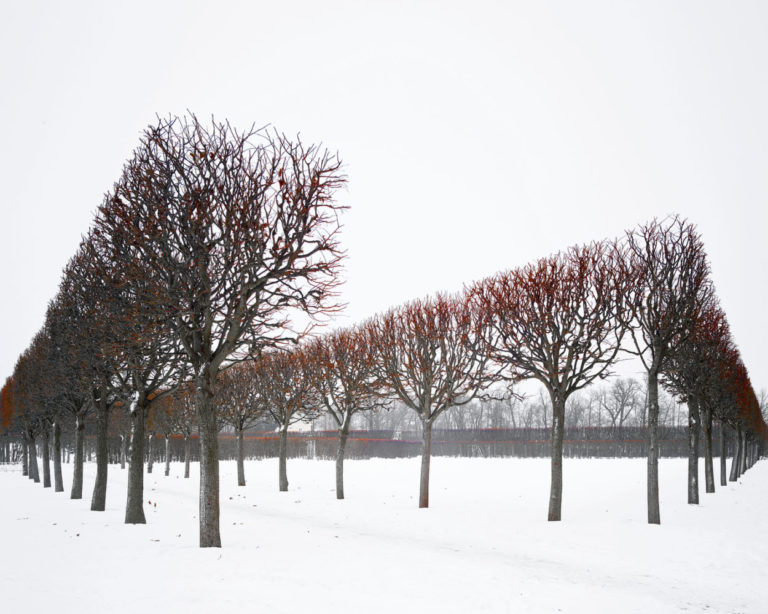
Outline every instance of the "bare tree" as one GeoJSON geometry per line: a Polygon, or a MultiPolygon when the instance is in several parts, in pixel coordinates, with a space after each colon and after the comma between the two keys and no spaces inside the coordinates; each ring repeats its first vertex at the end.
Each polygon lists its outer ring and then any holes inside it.
{"type": "Polygon", "coordinates": [[[419,501],[419,508],[429,507],[429,479],[432,427],[438,416],[449,408],[465,405],[483,393],[497,378],[497,371],[483,348],[477,307],[466,296],[458,297],[438,295],[433,299],[415,301],[394,309],[367,322],[365,328],[368,344],[373,352],[373,368],[377,382],[377,386],[415,412],[421,423],[423,438],[419,501]]]}
{"type": "Polygon", "coordinates": [[[673,344],[663,363],[663,380],[666,386],[689,406],[689,460],[688,503],[699,503],[698,488],[699,430],[704,433],[706,491],[710,493],[715,491],[712,451],[712,426],[714,414],[718,409],[721,398],[722,383],[718,366],[720,361],[734,353],[735,347],[732,343],[725,315],[712,295],[709,303],[702,311],[691,332],[683,341],[673,344]]]}
{"type": "Polygon", "coordinates": [[[82,319],[76,305],[69,301],[61,300],[64,295],[60,292],[56,300],[50,303],[46,315],[45,328],[51,342],[51,350],[47,376],[49,385],[58,391],[57,401],[61,412],[74,421],[74,463],[70,499],[81,499],[83,487],[84,437],[85,421],[92,408],[91,390],[88,370],[89,350],[78,334],[82,329],[82,319]]]}
{"type": "Polygon", "coordinates": [[[259,401],[259,392],[258,379],[251,363],[241,363],[221,372],[219,376],[219,392],[217,399],[221,421],[234,429],[236,438],[236,457],[238,486],[245,486],[244,457],[244,431],[257,423],[266,410],[265,404],[259,401]]]}
{"type": "MultiPolygon", "coordinates": [[[[168,313],[157,308],[154,302],[158,280],[151,276],[139,277],[133,273],[141,266],[138,261],[142,256],[138,241],[130,242],[119,230],[120,219],[106,217],[114,197],[108,194],[105,198],[94,228],[89,237],[90,250],[99,255],[100,270],[107,283],[104,290],[110,295],[108,324],[113,334],[112,342],[103,344],[103,351],[120,360],[120,368],[114,371],[118,400],[127,410],[130,426],[130,444],[128,450],[128,477],[125,520],[126,524],[143,524],[147,522],[143,507],[143,493],[146,429],[153,402],[162,402],[163,397],[173,392],[187,376],[187,365],[183,360],[183,351],[180,340],[173,334],[172,321],[168,313]]],[[[148,441],[149,451],[148,473],[152,471],[153,454],[151,437],[148,441]]]]}
{"type": "Polygon", "coordinates": [[[344,499],[343,466],[347,439],[353,417],[361,412],[368,411],[388,406],[388,402],[382,398],[375,386],[373,371],[374,359],[364,331],[358,328],[332,332],[312,340],[301,349],[300,356],[310,386],[323,408],[332,418],[338,431],[338,443],[336,459],[336,499],[344,499]]]}
{"type": "Polygon", "coordinates": [[[307,373],[297,352],[274,351],[265,353],[254,365],[258,398],[267,412],[271,414],[278,426],[280,434],[279,451],[279,490],[283,492],[288,490],[287,465],[287,440],[289,427],[301,421],[309,421],[316,417],[319,401],[311,386],[307,373]]]}
{"type": "Polygon", "coordinates": [[[193,386],[187,383],[179,386],[172,392],[172,402],[174,406],[173,416],[174,426],[174,432],[182,435],[184,443],[184,479],[190,478],[191,446],[191,439],[193,434],[196,429],[196,416],[193,386]]]}
{"type": "Polygon", "coordinates": [[[228,124],[214,123],[207,128],[193,116],[182,119],[171,117],[148,129],[113,192],[100,209],[96,228],[115,245],[131,246],[132,257],[121,260],[129,279],[152,280],[149,304],[169,317],[175,338],[180,341],[194,376],[201,445],[200,547],[220,547],[219,518],[218,429],[215,398],[217,374],[231,359],[255,354],[264,346],[287,336],[287,310],[293,308],[314,316],[332,309],[341,255],[337,242],[339,206],[333,201],[334,192],[344,184],[338,159],[321,149],[292,141],[281,135],[254,130],[239,132],[228,124]]]}
{"type": "Polygon", "coordinates": [[[611,426],[615,428],[623,426],[640,404],[639,394],[641,389],[638,381],[631,378],[622,378],[616,380],[603,395],[601,395],[600,402],[601,408],[607,412],[611,420],[611,426]]]}
{"type": "Polygon", "coordinates": [[[562,454],[566,402],[571,394],[606,376],[617,355],[625,329],[622,324],[626,280],[616,266],[614,252],[607,243],[595,243],[587,246],[572,248],[561,254],[542,259],[521,269],[500,274],[476,284],[471,291],[485,314],[488,350],[495,361],[506,366],[514,379],[535,379],[542,383],[550,395],[553,413],[552,436],[551,483],[548,519],[555,522],[561,519],[562,495],[562,454]]]}
{"type": "Polygon", "coordinates": [[[629,351],[640,357],[648,378],[647,408],[648,426],[648,480],[647,491],[648,523],[660,524],[658,480],[659,441],[658,436],[659,406],[659,379],[665,357],[674,343],[683,343],[697,321],[709,289],[709,267],[702,242],[693,225],[677,217],[661,222],[653,221],[627,234],[622,266],[623,276],[633,281],[629,302],[631,318],[626,321],[631,333],[632,347],[629,351]]]}
{"type": "Polygon", "coordinates": [[[120,328],[115,321],[119,313],[119,295],[114,292],[110,282],[111,274],[110,263],[97,248],[90,235],[85,236],[77,252],[65,268],[58,299],[73,317],[72,322],[77,325],[69,329],[69,341],[80,357],[84,380],[82,384],[86,389],[96,422],[96,474],[91,504],[91,511],[105,511],[108,469],[108,443],[109,421],[111,409],[118,400],[125,366],[122,353],[113,351],[119,341],[120,328]]]}

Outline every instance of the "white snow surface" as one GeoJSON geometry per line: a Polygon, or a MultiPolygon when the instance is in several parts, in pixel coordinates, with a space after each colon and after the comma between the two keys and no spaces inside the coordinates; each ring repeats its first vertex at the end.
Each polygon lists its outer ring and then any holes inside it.
{"type": "Polygon", "coordinates": [[[64,465],[66,493],[55,493],[22,477],[18,466],[0,468],[0,539],[3,567],[0,577],[0,608],[4,612],[289,612],[410,612],[655,613],[677,612],[768,613],[768,514],[768,463],[760,462],[738,481],[711,494],[701,493],[701,505],[686,505],[685,459],[663,459],[660,466],[662,526],[648,526],[645,521],[645,460],[565,459],[563,522],[546,522],[550,467],[547,459],[465,459],[433,457],[430,509],[417,510],[418,459],[346,461],[345,501],[335,500],[333,461],[288,460],[290,492],[279,494],[277,460],[246,462],[247,487],[237,487],[235,462],[221,463],[221,549],[198,549],[198,478],[183,479],[183,464],[175,463],[168,478],[159,471],[145,476],[146,526],[123,525],[126,471],[110,465],[106,512],[89,512],[95,465],[86,463],[84,500],[68,499],[72,465],[64,465]]]}

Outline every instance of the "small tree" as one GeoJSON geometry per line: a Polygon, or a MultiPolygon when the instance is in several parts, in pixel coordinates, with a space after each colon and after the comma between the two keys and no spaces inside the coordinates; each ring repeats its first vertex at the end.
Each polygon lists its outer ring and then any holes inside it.
{"type": "Polygon", "coordinates": [[[364,327],[367,344],[373,353],[372,367],[377,387],[391,398],[398,400],[415,412],[421,423],[423,439],[419,499],[419,508],[429,507],[429,482],[432,429],[435,420],[449,408],[463,406],[479,396],[493,383],[497,381],[497,370],[484,350],[479,327],[479,312],[467,296],[451,296],[440,294],[433,299],[417,300],[389,311],[368,321],[364,327]]]}
{"type": "Polygon", "coordinates": [[[317,413],[318,401],[312,389],[300,356],[297,352],[273,351],[264,354],[254,366],[258,396],[263,408],[274,418],[280,432],[279,449],[279,490],[283,492],[288,490],[287,465],[287,439],[289,427],[297,423],[313,419],[317,413]]]}
{"type": "Polygon", "coordinates": [[[331,333],[315,339],[301,349],[301,359],[310,385],[323,408],[333,420],[338,430],[338,443],[336,459],[336,499],[344,499],[343,468],[346,444],[353,416],[365,411],[369,411],[386,406],[388,402],[380,396],[379,391],[375,387],[373,377],[373,357],[364,332],[359,327],[331,333]]]}
{"type": "Polygon", "coordinates": [[[179,420],[179,413],[183,412],[183,405],[179,403],[176,396],[172,394],[167,394],[159,398],[152,405],[152,410],[151,415],[153,432],[162,435],[164,440],[164,475],[167,477],[170,473],[171,451],[171,440],[173,435],[177,432],[179,420]]]}
{"type": "Polygon", "coordinates": [[[621,428],[637,408],[640,403],[639,396],[640,386],[637,380],[630,378],[622,378],[617,380],[600,396],[600,405],[608,414],[611,420],[611,426],[621,428]]]}
{"type": "Polygon", "coordinates": [[[196,414],[194,402],[194,389],[190,383],[182,383],[171,391],[165,402],[170,408],[164,419],[169,422],[168,429],[170,433],[181,435],[183,439],[184,453],[184,478],[188,479],[190,475],[191,451],[191,438],[196,429],[196,414]]]}
{"type": "Polygon", "coordinates": [[[258,380],[251,363],[241,363],[221,372],[218,379],[219,392],[217,400],[219,414],[221,421],[234,429],[236,438],[236,457],[238,486],[246,486],[244,468],[244,430],[254,427],[266,410],[264,403],[260,402],[259,395],[258,380]]]}

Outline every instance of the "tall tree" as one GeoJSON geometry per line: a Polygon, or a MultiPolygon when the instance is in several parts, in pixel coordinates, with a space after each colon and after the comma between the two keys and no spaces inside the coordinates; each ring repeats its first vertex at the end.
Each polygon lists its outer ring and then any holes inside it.
{"type": "Polygon", "coordinates": [[[675,345],[685,342],[696,323],[711,291],[709,279],[709,267],[703,244],[693,225],[676,216],[660,222],[656,220],[627,233],[621,267],[624,277],[634,280],[629,295],[630,316],[626,322],[631,334],[632,343],[629,351],[639,357],[647,373],[648,464],[647,469],[647,501],[648,523],[660,524],[658,473],[659,441],[658,429],[659,413],[658,389],[665,357],[675,345]]]}
{"type": "Polygon", "coordinates": [[[718,413],[722,395],[723,382],[721,377],[723,360],[730,361],[736,358],[737,353],[731,339],[725,315],[712,294],[709,305],[704,307],[691,332],[683,342],[673,343],[662,364],[663,382],[668,388],[689,406],[689,447],[688,502],[694,504],[699,502],[698,492],[699,432],[704,434],[706,492],[715,492],[712,450],[712,426],[714,414],[718,413]]]}
{"type": "MultiPolygon", "coordinates": [[[[85,330],[82,314],[76,301],[66,300],[66,295],[60,291],[56,298],[50,303],[46,315],[45,327],[51,341],[51,351],[47,377],[50,385],[58,391],[57,400],[61,412],[74,423],[74,451],[72,484],[70,491],[70,499],[82,499],[83,485],[84,441],[86,417],[92,412],[89,360],[91,355],[86,340],[80,333],[85,330]]],[[[61,282],[66,290],[65,283],[67,279],[66,274],[61,282]]]]}
{"type": "Polygon", "coordinates": [[[89,404],[95,414],[96,430],[96,474],[91,504],[91,511],[105,511],[108,473],[108,447],[109,417],[112,406],[119,400],[120,378],[124,365],[121,353],[113,351],[117,342],[120,329],[116,324],[117,298],[109,284],[110,276],[109,262],[99,252],[90,235],[86,235],[74,257],[70,260],[64,272],[58,299],[64,309],[71,314],[76,327],[71,329],[69,342],[80,358],[82,383],[87,392],[89,404]]]}
{"type": "Polygon", "coordinates": [[[337,243],[339,205],[334,202],[334,192],[345,183],[338,158],[314,146],[305,146],[278,134],[254,130],[239,132],[225,122],[206,126],[193,117],[161,119],[146,130],[113,193],[100,209],[96,228],[116,245],[130,245],[136,257],[123,262],[128,275],[137,279],[152,279],[151,305],[170,317],[174,334],[183,347],[194,376],[201,445],[200,515],[200,547],[220,547],[219,518],[218,429],[215,397],[218,372],[234,357],[252,355],[265,345],[287,335],[287,310],[293,308],[314,316],[332,308],[342,252],[337,243]]]}
{"type": "MultiPolygon", "coordinates": [[[[98,222],[103,218],[97,218],[95,227],[90,234],[89,247],[91,252],[98,255],[98,264],[103,284],[103,291],[108,297],[108,325],[112,339],[101,344],[101,353],[112,358],[119,366],[114,372],[117,401],[126,407],[130,426],[130,442],[128,450],[128,475],[125,520],[126,524],[143,524],[147,521],[143,508],[143,485],[146,427],[153,403],[162,401],[163,397],[173,392],[188,375],[180,341],[173,333],[170,314],[157,308],[153,303],[157,280],[151,276],[139,277],[133,273],[139,268],[142,255],[137,244],[126,241],[124,236],[110,232],[98,222]]],[[[113,195],[106,194],[102,210],[111,202],[113,195]]]]}

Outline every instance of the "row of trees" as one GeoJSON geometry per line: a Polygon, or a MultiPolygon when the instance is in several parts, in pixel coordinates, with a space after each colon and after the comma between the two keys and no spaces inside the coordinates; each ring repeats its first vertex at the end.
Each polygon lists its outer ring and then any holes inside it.
{"type": "MultiPolygon", "coordinates": [[[[314,317],[337,310],[335,295],[343,252],[338,243],[340,206],[334,196],[345,183],[340,161],[325,150],[263,130],[238,131],[225,122],[205,126],[194,116],[185,118],[169,117],[148,128],[122,174],[99,207],[94,224],[66,268],[57,297],[49,307],[44,326],[20,361],[7,386],[10,411],[28,438],[67,417],[76,421],[78,434],[86,415],[93,412],[98,426],[97,483],[92,503],[93,510],[103,510],[106,481],[106,425],[111,410],[119,404],[127,405],[132,422],[126,523],[146,522],[142,508],[145,417],[151,405],[190,381],[200,437],[200,546],[220,546],[219,519],[217,389],[221,370],[299,337],[289,326],[291,311],[314,317]]],[[[74,482],[82,484],[81,437],[76,446],[74,482]]],[[[83,495],[73,484],[73,497],[83,495]]]]}
{"type": "MultiPolygon", "coordinates": [[[[353,416],[398,401],[415,413],[423,434],[419,506],[428,507],[431,432],[437,418],[479,399],[502,401],[512,395],[513,383],[536,379],[549,394],[552,416],[550,520],[561,519],[563,436],[567,403],[574,394],[608,376],[622,352],[637,355],[647,372],[648,478],[648,521],[658,524],[658,393],[660,381],[682,399],[737,430],[741,467],[767,435],[748,377],[717,304],[701,239],[693,226],[678,218],[651,222],[618,239],[576,247],[469,285],[458,295],[441,294],[399,306],[351,328],[315,337],[290,325],[298,319],[311,323],[340,309],[336,296],[343,253],[338,242],[340,205],[333,198],[345,181],[338,159],[326,151],[261,130],[239,132],[226,123],[204,126],[194,117],[165,119],[147,129],[118,181],[99,207],[94,224],[65,270],[58,295],[48,308],[45,323],[2,390],[3,424],[20,432],[33,452],[36,437],[43,438],[44,468],[50,435],[56,451],[61,421],[73,421],[76,438],[72,498],[82,497],[83,427],[88,414],[96,418],[97,472],[91,509],[105,509],[108,422],[118,407],[126,409],[131,423],[126,523],[146,522],[142,506],[145,429],[149,412],[157,408],[156,428],[190,428],[192,415],[200,438],[200,546],[219,546],[218,432],[225,421],[241,434],[257,416],[269,412],[281,433],[280,489],[288,490],[285,454],[288,428],[325,412],[338,428],[337,497],[343,498],[343,453],[353,416]]],[[[245,481],[241,459],[238,480],[245,481]]]]}
{"type": "MultiPolygon", "coordinates": [[[[487,456],[548,453],[548,443],[542,440],[543,431],[551,426],[551,404],[542,389],[526,396],[474,401],[464,406],[448,409],[435,422],[441,443],[460,442],[461,446],[441,447],[441,453],[487,456]]],[[[644,389],[640,380],[633,378],[614,378],[605,383],[596,385],[569,398],[565,415],[566,437],[570,443],[564,449],[575,455],[621,456],[645,454],[645,443],[640,441],[646,422],[644,389]]],[[[277,454],[280,435],[274,432],[277,425],[269,412],[260,404],[248,402],[248,388],[241,389],[251,381],[244,376],[239,382],[229,380],[222,383],[219,412],[221,435],[227,443],[221,458],[258,458],[277,454]]],[[[186,464],[185,477],[189,477],[190,460],[196,455],[197,431],[191,396],[179,391],[153,404],[148,414],[145,429],[147,436],[147,469],[151,474],[154,460],[171,458],[186,464]]],[[[417,416],[404,404],[394,401],[379,409],[357,413],[350,420],[349,442],[357,440],[355,458],[368,458],[379,454],[410,455],[413,440],[420,428],[417,416]]],[[[660,411],[659,422],[664,440],[662,451],[665,456],[680,456],[685,430],[689,430],[689,408],[666,390],[661,390],[659,397],[660,411]]],[[[314,459],[313,449],[327,459],[330,448],[329,433],[339,427],[330,413],[312,412],[312,421],[291,429],[288,439],[294,442],[290,456],[303,453],[314,459]]],[[[111,412],[109,421],[110,463],[125,466],[130,429],[127,413],[119,406],[111,412]]],[[[7,434],[0,438],[0,463],[21,458],[22,448],[19,442],[7,434]]],[[[70,459],[74,432],[65,421],[60,439],[62,455],[70,459]]],[[[92,461],[94,434],[92,423],[86,429],[86,461],[92,461]]],[[[763,417],[768,411],[768,393],[764,389],[758,397],[763,417]]],[[[228,378],[238,373],[247,374],[247,370],[229,369],[222,374],[228,378]]],[[[718,423],[713,421],[713,437],[720,438],[718,423]]],[[[244,486],[243,471],[237,482],[244,486]]]]}

